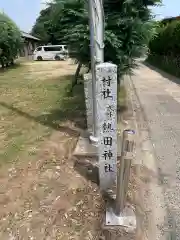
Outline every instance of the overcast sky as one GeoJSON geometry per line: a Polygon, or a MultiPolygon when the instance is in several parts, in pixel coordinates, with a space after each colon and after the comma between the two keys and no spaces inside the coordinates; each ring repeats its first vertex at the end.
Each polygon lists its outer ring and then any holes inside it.
{"type": "MultiPolygon", "coordinates": [[[[20,28],[20,29],[25,31],[28,32],[30,31],[40,11],[44,6],[44,3],[51,0],[0,0],[0,10],[3,10],[7,15],[13,19],[20,28]]],[[[175,16],[180,15],[180,0],[163,0],[163,2],[164,6],[160,7],[153,8],[153,12],[156,14],[158,19],[159,19],[170,16],[175,16]]]]}

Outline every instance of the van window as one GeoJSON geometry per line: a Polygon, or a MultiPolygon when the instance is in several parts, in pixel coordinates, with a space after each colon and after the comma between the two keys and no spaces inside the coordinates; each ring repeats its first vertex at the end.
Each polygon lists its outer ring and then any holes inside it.
{"type": "Polygon", "coordinates": [[[37,51],[41,51],[42,49],[42,47],[39,47],[35,50],[37,51]]]}
{"type": "Polygon", "coordinates": [[[47,46],[49,47],[44,47],[44,51],[61,51],[62,49],[62,47],[60,46],[51,46],[53,47],[47,46]]]}

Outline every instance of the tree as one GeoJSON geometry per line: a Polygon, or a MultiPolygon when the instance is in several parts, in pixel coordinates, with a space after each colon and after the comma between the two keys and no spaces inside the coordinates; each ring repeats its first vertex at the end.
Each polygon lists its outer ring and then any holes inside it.
{"type": "MultiPolygon", "coordinates": [[[[127,72],[130,72],[135,65],[135,59],[143,54],[147,49],[148,44],[153,32],[152,29],[153,25],[151,22],[151,13],[147,6],[160,2],[157,0],[153,1],[147,0],[104,0],[105,22],[105,61],[110,61],[118,65],[119,75],[122,75],[127,72]]],[[[44,30],[49,36],[53,36],[54,43],[64,43],[69,44],[70,56],[80,63],[89,66],[90,60],[90,53],[89,46],[90,42],[89,35],[89,28],[87,2],[84,0],[54,0],[48,7],[51,11],[49,22],[50,28],[44,28],[44,30]]],[[[34,27],[41,23],[40,18],[39,17],[34,27]]]]}
{"type": "Polygon", "coordinates": [[[7,67],[9,63],[13,63],[14,60],[17,56],[21,47],[22,40],[21,39],[21,35],[20,31],[16,25],[8,16],[3,13],[0,13],[0,64],[1,64],[3,68],[6,64],[7,67]]]}
{"type": "Polygon", "coordinates": [[[44,9],[40,12],[40,16],[37,19],[35,24],[32,29],[31,33],[38,38],[41,38],[45,44],[46,44],[50,42],[52,43],[53,42],[51,38],[51,34],[52,30],[51,27],[51,23],[52,15],[51,17],[52,12],[52,8],[50,6],[45,9],[44,9]]]}
{"type": "Polygon", "coordinates": [[[179,43],[180,35],[180,22],[179,20],[175,20],[170,22],[165,25],[161,22],[157,28],[157,34],[150,42],[149,46],[152,54],[164,56],[175,56],[179,57],[180,51],[180,41],[179,43]]]}

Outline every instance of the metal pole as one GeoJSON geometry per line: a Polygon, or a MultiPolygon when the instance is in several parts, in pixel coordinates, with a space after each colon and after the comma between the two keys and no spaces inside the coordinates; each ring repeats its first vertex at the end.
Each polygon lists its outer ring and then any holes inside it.
{"type": "Polygon", "coordinates": [[[133,130],[125,130],[123,133],[123,138],[121,154],[120,168],[118,172],[117,183],[117,189],[116,200],[115,213],[118,217],[123,210],[124,209],[127,195],[129,181],[130,173],[131,163],[133,156],[135,144],[134,137],[135,139],[135,131],[133,130]]]}
{"type": "Polygon", "coordinates": [[[90,136],[90,140],[97,145],[98,143],[98,126],[97,121],[98,123],[97,116],[97,101],[96,97],[97,93],[96,88],[96,73],[95,69],[96,63],[100,63],[104,62],[104,24],[103,11],[103,7],[102,0],[89,0],[89,15],[90,35],[91,55],[91,62],[92,82],[92,91],[93,111],[93,136],[90,136]]]}
{"type": "Polygon", "coordinates": [[[129,180],[130,176],[130,171],[132,158],[134,157],[135,137],[135,131],[133,130],[125,130],[123,133],[121,156],[120,168],[118,173],[117,182],[117,190],[115,206],[108,206],[106,210],[106,225],[113,226],[117,225],[118,226],[123,226],[128,228],[132,230],[136,230],[136,217],[133,210],[130,206],[127,207],[125,206],[126,202],[128,187],[129,180]]]}
{"type": "Polygon", "coordinates": [[[96,37],[95,41],[96,57],[96,62],[99,63],[100,63],[104,62],[104,16],[103,5],[103,1],[101,0],[94,0],[95,17],[95,23],[96,37]]]}
{"type": "Polygon", "coordinates": [[[97,142],[96,139],[98,137],[97,128],[97,109],[96,92],[96,76],[95,69],[96,59],[95,42],[95,29],[94,25],[95,19],[94,20],[95,16],[93,5],[93,0],[89,0],[89,17],[90,35],[90,41],[91,59],[91,64],[92,82],[92,99],[93,105],[92,103],[93,119],[93,135],[95,136],[90,136],[90,138],[92,141],[93,142],[97,142]]]}

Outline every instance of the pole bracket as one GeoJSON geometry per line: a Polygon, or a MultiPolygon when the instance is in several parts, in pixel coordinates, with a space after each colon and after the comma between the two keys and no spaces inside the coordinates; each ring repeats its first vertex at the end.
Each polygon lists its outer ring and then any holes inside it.
{"type": "Polygon", "coordinates": [[[115,212],[113,208],[111,207],[107,207],[106,212],[106,226],[122,226],[127,228],[127,231],[134,231],[136,228],[136,217],[133,208],[130,206],[126,206],[120,214],[119,216],[115,214],[115,212]]]}

